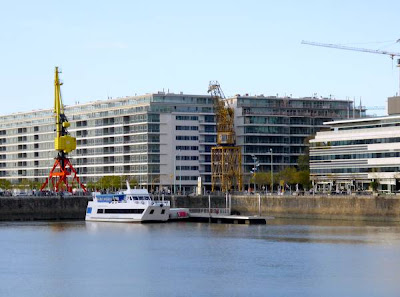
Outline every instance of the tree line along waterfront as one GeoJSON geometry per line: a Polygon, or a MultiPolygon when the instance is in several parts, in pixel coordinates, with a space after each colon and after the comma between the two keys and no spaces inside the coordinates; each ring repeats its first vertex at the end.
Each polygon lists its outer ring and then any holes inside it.
{"type": "MultiPolygon", "coordinates": [[[[7,196],[15,194],[24,193],[28,195],[34,194],[38,192],[43,183],[41,182],[28,179],[23,179],[17,183],[13,183],[6,179],[0,179],[0,195],[7,196]]],[[[89,191],[104,191],[111,192],[116,191],[120,189],[126,188],[126,177],[118,176],[103,176],[95,182],[89,182],[86,186],[89,191]]],[[[134,178],[129,178],[128,180],[131,188],[137,187],[139,182],[134,178]]],[[[73,188],[78,188],[78,184],[74,181],[72,184],[73,188]]],[[[60,189],[66,191],[65,185],[62,184],[60,189]]],[[[48,187],[44,192],[52,192],[48,187]]]]}

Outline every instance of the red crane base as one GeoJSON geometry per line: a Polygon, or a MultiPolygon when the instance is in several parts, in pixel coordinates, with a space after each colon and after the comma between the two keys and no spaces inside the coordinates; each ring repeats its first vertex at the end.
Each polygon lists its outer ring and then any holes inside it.
{"type": "Polygon", "coordinates": [[[75,181],[80,185],[84,192],[87,192],[85,186],[81,183],[76,171],[67,157],[59,157],[55,158],[55,162],[49,174],[49,176],[43,184],[40,189],[41,191],[46,188],[50,180],[52,185],[52,189],[56,192],[63,191],[62,185],[65,185],[67,191],[72,193],[72,186],[68,182],[68,177],[73,173],[73,177],[71,183],[75,181]]]}

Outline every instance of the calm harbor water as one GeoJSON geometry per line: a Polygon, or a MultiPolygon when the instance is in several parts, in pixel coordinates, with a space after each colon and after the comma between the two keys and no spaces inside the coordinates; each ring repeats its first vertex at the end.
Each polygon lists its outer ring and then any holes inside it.
{"type": "Polygon", "coordinates": [[[138,224],[67,222],[24,222],[0,223],[0,296],[186,296],[400,296],[400,224],[365,224],[299,220],[275,220],[264,226],[223,225],[194,223],[138,224]]]}

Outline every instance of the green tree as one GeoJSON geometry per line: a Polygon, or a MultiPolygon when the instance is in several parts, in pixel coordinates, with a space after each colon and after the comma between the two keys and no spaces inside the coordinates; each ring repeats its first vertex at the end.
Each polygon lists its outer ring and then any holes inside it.
{"type": "Polygon", "coordinates": [[[102,176],[96,183],[96,188],[106,190],[111,188],[111,176],[102,176]]]}
{"type": "Polygon", "coordinates": [[[112,189],[115,190],[116,190],[116,189],[121,187],[121,177],[119,176],[111,176],[110,179],[110,184],[112,189]]]}
{"type": "Polygon", "coordinates": [[[296,182],[296,175],[297,171],[296,168],[292,167],[288,167],[279,172],[278,177],[279,183],[282,187],[285,184],[295,184],[296,182]]]}
{"type": "Polygon", "coordinates": [[[296,183],[301,185],[303,189],[307,189],[311,188],[310,174],[309,170],[301,170],[303,171],[298,171],[296,175],[296,183]]]}
{"type": "Polygon", "coordinates": [[[299,156],[297,161],[298,165],[298,169],[301,171],[304,171],[309,170],[309,156],[308,154],[304,154],[299,156]]]}
{"type": "Polygon", "coordinates": [[[22,190],[31,189],[32,181],[31,181],[27,179],[22,179],[16,186],[17,188],[22,190]]]}
{"type": "Polygon", "coordinates": [[[0,188],[4,190],[8,190],[10,189],[12,185],[10,181],[5,179],[0,179],[0,188]]]}
{"type": "Polygon", "coordinates": [[[88,182],[86,186],[88,190],[91,190],[92,191],[96,189],[96,184],[93,182],[88,182]]]}
{"type": "Polygon", "coordinates": [[[376,180],[375,180],[371,182],[370,185],[370,186],[374,192],[376,192],[379,186],[379,182],[376,180]]]}
{"type": "Polygon", "coordinates": [[[270,179],[268,177],[266,172],[257,172],[257,173],[253,175],[251,179],[251,183],[255,183],[259,188],[267,184],[270,179]]]}

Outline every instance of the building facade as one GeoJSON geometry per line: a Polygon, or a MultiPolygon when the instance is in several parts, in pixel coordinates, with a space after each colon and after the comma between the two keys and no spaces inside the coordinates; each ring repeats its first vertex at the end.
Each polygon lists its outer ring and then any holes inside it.
{"type": "Polygon", "coordinates": [[[322,131],[317,133],[315,139],[310,141],[310,175],[315,187],[320,191],[340,191],[369,190],[372,181],[378,183],[378,190],[386,192],[400,191],[400,115],[370,118],[329,122],[325,123],[329,127],[329,131],[322,131]]]}
{"type": "MultiPolygon", "coordinates": [[[[106,175],[114,175],[135,178],[141,186],[154,190],[161,187],[173,190],[185,192],[192,191],[200,176],[205,185],[211,182],[210,164],[211,156],[211,148],[215,143],[215,120],[211,98],[207,96],[176,94],[159,93],[100,101],[66,107],[65,112],[71,125],[69,131],[77,140],[77,150],[69,155],[83,182],[95,181],[106,175]]],[[[19,113],[0,117],[0,177],[16,182],[26,179],[42,181],[47,177],[56,155],[54,148],[54,118],[52,110],[41,110],[24,113],[19,113]]]]}
{"type": "MultiPolygon", "coordinates": [[[[77,149],[69,155],[83,182],[95,181],[106,175],[113,175],[129,178],[135,178],[141,186],[155,190],[163,188],[188,193],[193,192],[198,185],[200,176],[202,190],[211,188],[211,149],[216,143],[216,127],[212,99],[206,95],[175,94],[160,92],[159,93],[92,102],[65,107],[65,112],[71,125],[69,131],[77,140],[77,149]]],[[[273,170],[278,171],[287,166],[295,166],[299,155],[303,154],[306,147],[304,140],[323,128],[323,122],[350,117],[354,114],[358,117],[363,114],[363,110],[353,110],[351,101],[314,98],[302,98],[251,96],[237,96],[227,99],[228,103],[235,108],[235,126],[238,145],[242,148],[244,173],[249,175],[256,157],[260,171],[269,171],[271,167],[271,149],[273,170]]],[[[54,148],[54,120],[53,113],[50,109],[0,116],[0,177],[16,182],[26,179],[42,182],[47,177],[56,155],[54,148]]]]}
{"type": "Polygon", "coordinates": [[[269,172],[272,166],[275,173],[289,166],[297,166],[297,162],[300,155],[304,154],[308,146],[307,139],[325,127],[323,123],[334,119],[359,118],[365,116],[365,108],[354,109],[352,101],[323,98],[297,98],[269,96],[243,96],[237,95],[227,101],[235,107],[235,121],[237,142],[242,148],[244,173],[249,173],[254,167],[255,162],[259,164],[258,171],[269,172]]]}

